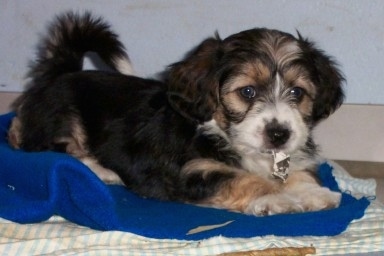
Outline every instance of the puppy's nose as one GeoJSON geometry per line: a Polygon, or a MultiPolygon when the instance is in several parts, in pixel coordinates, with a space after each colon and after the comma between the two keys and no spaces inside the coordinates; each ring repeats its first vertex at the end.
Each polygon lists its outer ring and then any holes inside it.
{"type": "Polygon", "coordinates": [[[266,130],[266,134],[268,138],[270,144],[274,146],[274,147],[278,147],[286,143],[288,140],[290,136],[290,130],[282,126],[278,126],[272,125],[271,127],[267,127],[266,130]]]}

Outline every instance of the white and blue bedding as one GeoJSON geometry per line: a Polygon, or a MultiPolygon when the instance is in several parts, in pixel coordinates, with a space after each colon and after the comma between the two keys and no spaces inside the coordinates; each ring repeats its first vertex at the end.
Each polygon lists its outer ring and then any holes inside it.
{"type": "Polygon", "coordinates": [[[139,255],[147,254],[172,255],[212,255],[225,252],[269,248],[267,247],[308,246],[313,245],[317,250],[318,255],[332,255],[327,253],[363,252],[384,250],[384,208],[373,200],[375,184],[373,180],[362,180],[354,179],[342,171],[335,170],[327,163],[320,165],[318,172],[323,184],[333,190],[342,190],[343,198],[340,207],[331,210],[307,213],[289,214],[261,217],[248,216],[223,210],[212,209],[171,202],[165,202],[137,197],[122,186],[109,186],[104,184],[85,166],[75,159],[67,155],[50,152],[29,153],[10,148],[6,141],[6,134],[13,113],[0,116],[0,251],[12,253],[17,252],[21,254],[24,250],[35,250],[37,254],[80,254],[85,252],[100,255],[110,254],[139,255]],[[217,225],[210,229],[192,234],[187,233],[197,227],[217,225]]]}

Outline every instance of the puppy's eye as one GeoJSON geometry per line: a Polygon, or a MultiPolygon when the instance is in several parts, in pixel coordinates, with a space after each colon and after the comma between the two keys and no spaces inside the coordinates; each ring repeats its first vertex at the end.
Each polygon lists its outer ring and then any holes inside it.
{"type": "Polygon", "coordinates": [[[250,99],[256,96],[256,91],[254,87],[252,86],[247,86],[240,89],[240,94],[244,97],[248,99],[250,99]]]}
{"type": "Polygon", "coordinates": [[[306,93],[304,89],[299,87],[294,87],[290,89],[290,94],[296,102],[300,102],[303,98],[305,93],[306,93]]]}

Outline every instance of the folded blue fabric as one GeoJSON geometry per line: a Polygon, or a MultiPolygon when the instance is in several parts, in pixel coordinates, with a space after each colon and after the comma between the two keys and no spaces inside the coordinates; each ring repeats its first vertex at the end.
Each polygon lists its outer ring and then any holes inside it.
{"type": "MultiPolygon", "coordinates": [[[[286,214],[262,217],[247,216],[243,214],[173,202],[165,202],[141,198],[130,192],[123,186],[109,186],[100,181],[89,169],[77,160],[69,155],[52,152],[34,152],[30,153],[13,149],[7,144],[6,135],[13,113],[0,116],[0,217],[20,223],[34,223],[44,221],[54,215],[59,215],[72,222],[98,230],[116,230],[125,231],[152,238],[198,240],[220,235],[228,237],[241,237],[246,238],[266,235],[289,236],[299,236],[306,235],[327,236],[336,235],[344,231],[352,220],[362,217],[369,202],[366,198],[356,199],[349,194],[343,193],[341,205],[336,209],[308,213],[286,214]],[[190,235],[186,235],[188,231],[199,226],[222,224],[232,220],[232,222],[222,227],[190,235]]],[[[340,190],[332,174],[332,167],[327,164],[322,164],[319,168],[319,176],[324,185],[335,191],[340,190]]]]}

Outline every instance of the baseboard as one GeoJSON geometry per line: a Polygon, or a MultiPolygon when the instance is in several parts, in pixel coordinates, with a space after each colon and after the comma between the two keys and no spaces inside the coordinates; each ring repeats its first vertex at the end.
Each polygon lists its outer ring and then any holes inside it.
{"type": "Polygon", "coordinates": [[[379,162],[357,161],[335,160],[335,162],[341,166],[346,170],[353,176],[359,178],[369,178],[384,179],[384,162],[379,163],[379,162]]]}

